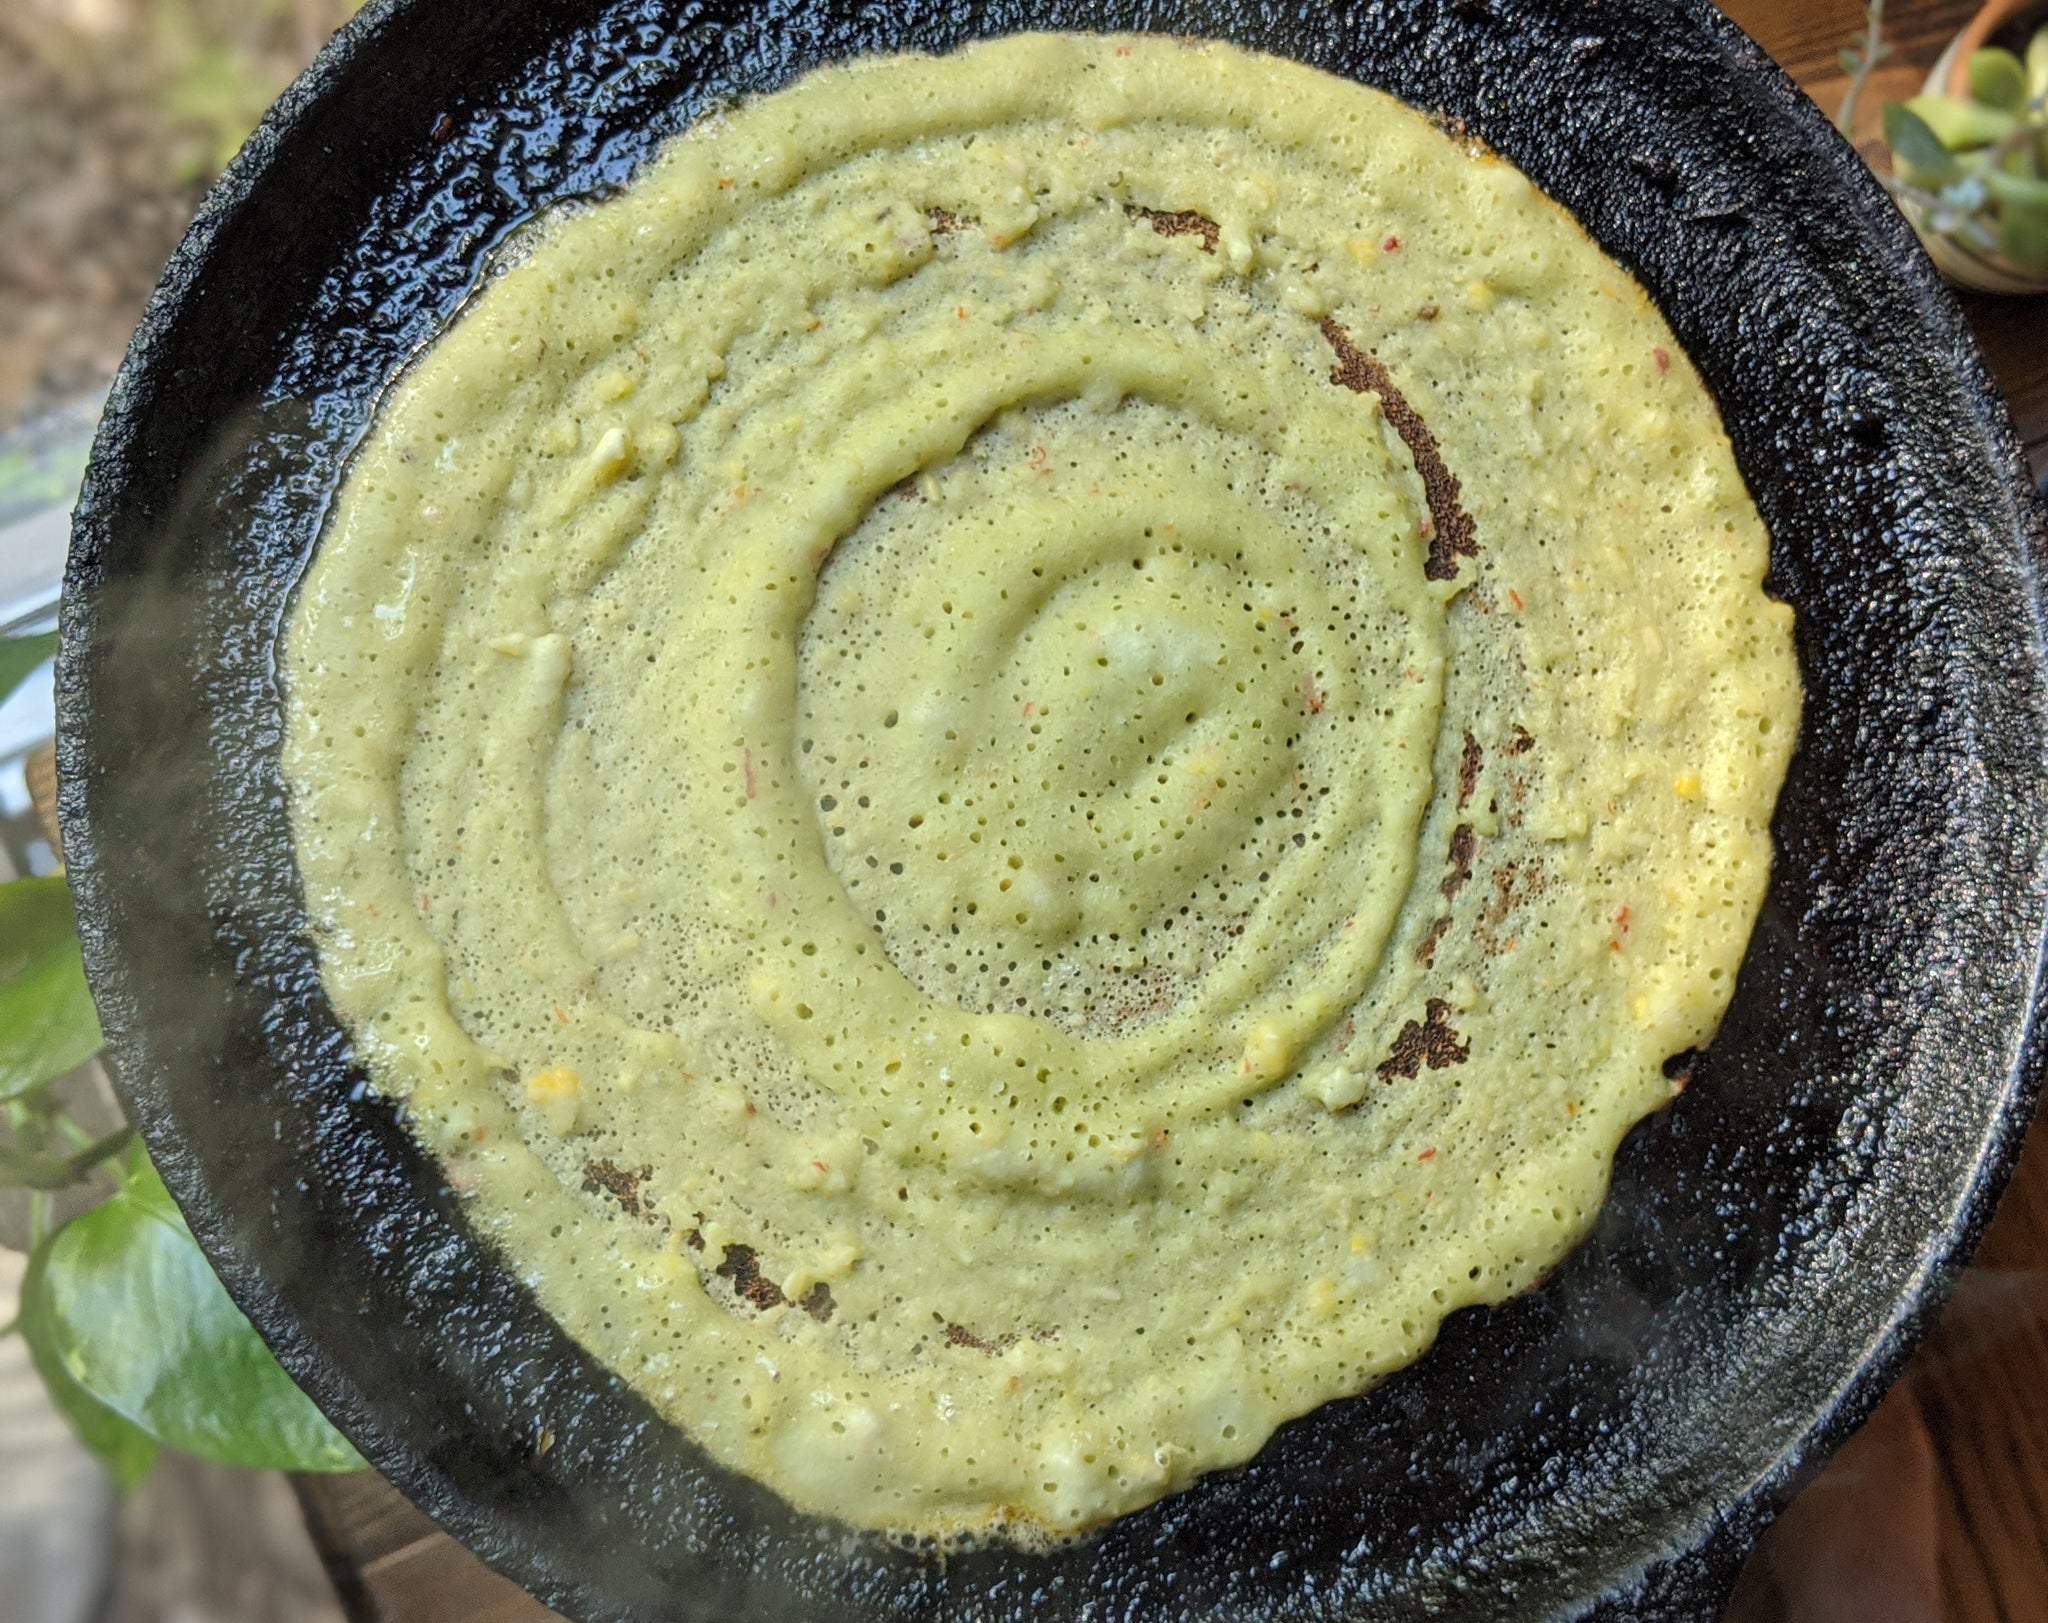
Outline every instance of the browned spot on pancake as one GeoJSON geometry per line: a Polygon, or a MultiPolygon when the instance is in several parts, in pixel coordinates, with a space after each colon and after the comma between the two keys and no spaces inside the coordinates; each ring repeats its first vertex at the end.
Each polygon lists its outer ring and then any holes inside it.
{"type": "Polygon", "coordinates": [[[1435,322],[1441,314],[1440,307],[1433,303],[1426,303],[1417,309],[1417,318],[1425,322],[1435,322]]]}
{"type": "Polygon", "coordinates": [[[962,229],[962,222],[959,216],[944,208],[933,206],[924,211],[934,233],[938,235],[948,235],[956,233],[962,229]]]}
{"type": "Polygon", "coordinates": [[[1545,879],[1540,861],[1532,860],[1527,863],[1506,863],[1494,871],[1492,878],[1495,894],[1486,909],[1484,920],[1487,926],[1496,927],[1503,922],[1512,909],[1544,889],[1545,879]]]}
{"type": "Polygon", "coordinates": [[[705,1248],[705,1243],[701,1233],[696,1227],[685,1232],[684,1237],[685,1244],[692,1250],[702,1252],[705,1248]]]}
{"type": "Polygon", "coordinates": [[[1406,447],[1422,480],[1433,526],[1424,573],[1431,581],[1455,578],[1458,558],[1479,556],[1473,521],[1461,506],[1461,484],[1444,463],[1435,438],[1377,358],[1356,344],[1342,325],[1325,318],[1320,329],[1338,359],[1330,380],[1355,392],[1376,394],[1388,419],[1406,447]]]}
{"type": "Polygon", "coordinates": [[[1431,965],[1437,948],[1453,922],[1449,914],[1434,920],[1418,946],[1416,956],[1425,967],[1431,965]]]}
{"type": "Polygon", "coordinates": [[[1532,735],[1523,727],[1518,724],[1514,727],[1512,739],[1505,747],[1508,754],[1518,756],[1526,753],[1534,747],[1535,741],[1532,735]]]}
{"type": "Polygon", "coordinates": [[[1448,1021],[1451,1005],[1443,998],[1429,998],[1426,1003],[1425,1018],[1423,1022],[1409,1021],[1403,1026],[1396,1039],[1389,1057],[1378,1066],[1377,1075],[1381,1080],[1415,1077],[1423,1067],[1438,1069],[1465,1062],[1469,1057],[1469,1044],[1460,1040],[1448,1021]]]}
{"type": "Polygon", "coordinates": [[[1491,876],[1495,894],[1484,910],[1483,923],[1487,929],[1498,928],[1516,904],[1516,885],[1518,866],[1512,862],[1495,869],[1491,876]]]}
{"type": "Polygon", "coordinates": [[[1532,859],[1525,863],[1504,863],[1491,876],[1494,893],[1476,926],[1482,949],[1490,956],[1499,956],[1512,951],[1519,945],[1518,939],[1503,936],[1501,932],[1512,911],[1546,889],[1547,877],[1540,859],[1532,859]]]}
{"type": "Polygon", "coordinates": [[[1441,883],[1440,892],[1447,900],[1453,898],[1471,878],[1477,840],[1473,825],[1460,823],[1453,831],[1448,852],[1452,870],[1441,883]]]}
{"type": "MultiPolygon", "coordinates": [[[[1470,155],[1477,156],[1491,154],[1492,150],[1489,144],[1473,130],[1464,118],[1440,108],[1428,113],[1429,122],[1441,132],[1463,146],[1470,155]]],[[[1483,0],[1452,0],[1453,9],[1463,13],[1485,16],[1490,10],[1483,0]]]]}
{"type": "Polygon", "coordinates": [[[582,1187],[585,1192],[610,1194],[626,1215],[636,1218],[655,1215],[644,1206],[640,1198],[640,1186],[652,1175],[653,1167],[645,1166],[636,1171],[624,1170],[608,1159],[587,1160],[583,1169],[582,1187]]]}
{"type": "Polygon", "coordinates": [[[837,1305],[827,1285],[820,1280],[796,1304],[820,1323],[829,1322],[837,1305]]]}
{"type": "Polygon", "coordinates": [[[780,1288],[762,1273],[755,1250],[743,1244],[732,1244],[725,1247],[715,1273],[731,1282],[736,1293],[758,1309],[765,1310],[783,1304],[786,1299],[780,1288]]]}
{"type": "Polygon", "coordinates": [[[1014,1345],[1018,1338],[1013,1334],[1006,1334],[990,1339],[979,1336],[965,1327],[946,1320],[943,1327],[945,1339],[948,1345],[976,1350],[992,1356],[1000,1355],[1014,1345]]]}
{"type": "Polygon", "coordinates": [[[1468,804],[1473,794],[1484,763],[1484,748],[1469,730],[1463,733],[1463,746],[1458,776],[1457,808],[1461,810],[1468,804]]]}
{"type": "Polygon", "coordinates": [[[1159,235],[1167,237],[1190,235],[1202,237],[1203,251],[1214,254],[1217,250],[1220,238],[1220,225],[1215,221],[1193,210],[1164,211],[1132,206],[1129,212],[1135,217],[1146,220],[1159,235]]]}

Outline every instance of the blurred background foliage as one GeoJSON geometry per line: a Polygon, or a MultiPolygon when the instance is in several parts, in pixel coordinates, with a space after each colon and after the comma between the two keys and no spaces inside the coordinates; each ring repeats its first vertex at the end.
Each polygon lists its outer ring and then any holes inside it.
{"type": "Polygon", "coordinates": [[[111,377],[150,290],[202,195],[274,99],[363,0],[0,0],[0,431],[104,385],[111,377]]]}

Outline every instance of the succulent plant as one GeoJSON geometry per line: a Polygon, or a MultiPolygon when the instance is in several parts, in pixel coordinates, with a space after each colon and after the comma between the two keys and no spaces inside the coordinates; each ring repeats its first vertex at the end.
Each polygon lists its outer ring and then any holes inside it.
{"type": "Polygon", "coordinates": [[[1976,254],[1996,258],[2028,278],[2048,277],[2048,23],[2035,30],[2023,56],[1996,45],[1975,50],[1967,62],[1967,97],[1930,92],[1884,107],[1883,130],[1895,163],[1891,187],[1925,233],[1931,231],[1976,254]]]}

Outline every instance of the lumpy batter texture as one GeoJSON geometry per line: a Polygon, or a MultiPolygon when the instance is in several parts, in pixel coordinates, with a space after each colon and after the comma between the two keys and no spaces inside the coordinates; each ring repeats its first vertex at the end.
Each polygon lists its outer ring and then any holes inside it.
{"type": "Polygon", "coordinates": [[[1725,1005],[1769,871],[1768,819],[1797,725],[1789,614],[1762,592],[1767,542],[1704,389],[1644,294],[1516,171],[1376,92],[1230,47],[1040,35],[837,68],[699,124],[618,198],[545,225],[395,388],[348,478],[287,635],[292,813],[327,985],[377,1085],[399,1099],[487,1235],[567,1329],[708,1450],[805,1509],[900,1535],[1082,1530],[1253,1454],[1278,1424],[1413,1360],[1449,1312],[1524,1289],[1586,1231],[1623,1132],[1672,1093],[1662,1062],[1709,1037],[1725,1005]]]}

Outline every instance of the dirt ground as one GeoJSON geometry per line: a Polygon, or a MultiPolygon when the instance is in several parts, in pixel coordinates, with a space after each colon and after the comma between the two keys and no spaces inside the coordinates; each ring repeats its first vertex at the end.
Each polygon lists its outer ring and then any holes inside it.
{"type": "Polygon", "coordinates": [[[0,0],[0,432],[107,384],[165,261],[206,189],[268,105],[363,0],[0,0]]]}

